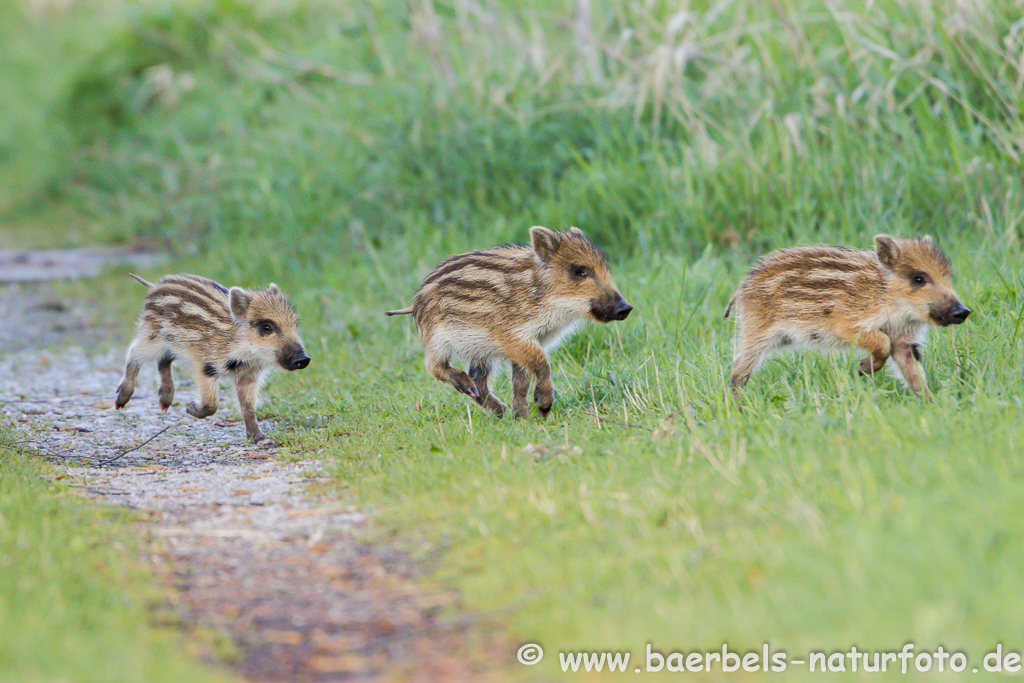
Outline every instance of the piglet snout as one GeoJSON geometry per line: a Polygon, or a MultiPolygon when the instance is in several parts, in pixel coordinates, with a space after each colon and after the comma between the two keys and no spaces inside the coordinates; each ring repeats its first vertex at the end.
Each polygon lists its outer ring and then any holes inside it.
{"type": "Polygon", "coordinates": [[[947,313],[950,324],[960,324],[965,322],[970,313],[970,310],[958,303],[947,313]]]}
{"type": "Polygon", "coordinates": [[[942,326],[964,323],[971,311],[963,306],[959,301],[955,301],[954,303],[945,308],[933,308],[928,311],[935,324],[942,326]]]}
{"type": "Polygon", "coordinates": [[[624,320],[633,309],[631,305],[622,298],[611,317],[615,320],[624,320]]]}

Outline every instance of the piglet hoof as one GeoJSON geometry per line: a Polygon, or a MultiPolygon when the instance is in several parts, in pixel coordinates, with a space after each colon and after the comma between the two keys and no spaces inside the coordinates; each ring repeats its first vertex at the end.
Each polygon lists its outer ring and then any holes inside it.
{"type": "Polygon", "coordinates": [[[159,402],[161,410],[166,412],[172,404],[174,391],[173,390],[167,391],[162,387],[159,391],[159,402]]]}
{"type": "Polygon", "coordinates": [[[869,356],[862,359],[861,360],[858,365],[858,374],[861,376],[872,376],[876,373],[874,366],[873,358],[869,356]]]}
{"type": "Polygon", "coordinates": [[[197,406],[194,402],[190,402],[186,408],[186,412],[195,418],[202,419],[215,413],[217,409],[208,410],[203,406],[197,406]]]}
{"type": "Polygon", "coordinates": [[[255,434],[248,435],[249,440],[254,444],[258,444],[263,443],[264,445],[268,445],[273,443],[273,441],[268,439],[266,435],[261,432],[258,432],[255,434]]]}
{"type": "Polygon", "coordinates": [[[534,399],[537,404],[539,413],[542,417],[546,417],[552,408],[554,397],[553,389],[550,387],[542,387],[538,386],[535,390],[534,395],[534,399]]]}
{"type": "Polygon", "coordinates": [[[552,409],[553,403],[553,397],[545,397],[547,398],[537,400],[537,405],[539,416],[546,418],[552,409]]]}
{"type": "Polygon", "coordinates": [[[133,392],[128,391],[120,385],[117,390],[117,396],[115,402],[115,408],[118,410],[122,409],[131,399],[133,392]]]}
{"type": "Polygon", "coordinates": [[[919,381],[912,384],[909,381],[908,384],[916,397],[925,402],[930,402],[934,400],[934,396],[928,387],[924,383],[919,381]]]}
{"type": "Polygon", "coordinates": [[[459,386],[457,388],[460,392],[464,393],[475,400],[480,400],[480,395],[477,389],[474,385],[470,384],[471,385],[459,386]]]}
{"type": "Polygon", "coordinates": [[[738,412],[743,412],[743,395],[740,389],[734,386],[731,390],[731,396],[736,408],[738,412]]]}

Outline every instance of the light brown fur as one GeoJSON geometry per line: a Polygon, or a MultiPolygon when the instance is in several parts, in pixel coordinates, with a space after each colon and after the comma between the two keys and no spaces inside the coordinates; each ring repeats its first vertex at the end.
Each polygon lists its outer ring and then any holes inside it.
{"type": "Polygon", "coordinates": [[[891,356],[908,385],[915,393],[928,392],[919,350],[930,325],[962,324],[969,312],[961,303],[951,284],[952,274],[948,259],[930,238],[900,239],[878,234],[874,251],[828,246],[804,246],[779,250],[764,256],[740,284],[726,310],[726,318],[735,306],[738,313],[736,346],[730,384],[738,401],[740,390],[768,355],[784,347],[830,349],[853,345],[866,350],[869,355],[858,364],[862,375],[879,372],[891,356]]]}
{"type": "Polygon", "coordinates": [[[425,363],[432,375],[467,395],[500,418],[507,407],[489,391],[489,376],[496,364],[506,359],[511,363],[514,416],[520,418],[528,415],[527,395],[532,377],[536,382],[534,398],[542,417],[550,411],[554,399],[548,352],[587,319],[605,322],[624,319],[632,308],[615,288],[605,257],[576,227],[561,233],[537,226],[531,228],[531,246],[507,245],[453,256],[444,261],[424,279],[411,306],[387,315],[412,314],[426,350],[425,363]],[[450,365],[454,357],[468,362],[468,373],[450,365]]]}
{"type": "Polygon", "coordinates": [[[132,397],[140,367],[145,362],[156,361],[161,382],[159,392],[160,407],[166,411],[172,404],[174,393],[171,365],[176,358],[189,361],[199,389],[200,403],[189,403],[185,412],[199,419],[212,415],[218,410],[218,379],[222,376],[234,381],[248,438],[256,442],[265,438],[254,415],[258,391],[268,372],[276,365],[288,370],[305,368],[310,362],[297,331],[298,319],[291,305],[278,287],[272,283],[265,289],[249,291],[236,287],[228,289],[210,279],[193,275],[168,275],[154,285],[134,275],[135,279],[149,288],[134,339],[128,349],[125,374],[117,389],[116,409],[124,407],[132,397]]]}

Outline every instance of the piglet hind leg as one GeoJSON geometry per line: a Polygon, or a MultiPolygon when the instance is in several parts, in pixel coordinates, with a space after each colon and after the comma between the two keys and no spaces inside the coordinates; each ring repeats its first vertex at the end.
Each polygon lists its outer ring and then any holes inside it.
{"type": "MultiPolygon", "coordinates": [[[[546,353],[537,343],[518,340],[510,340],[506,339],[500,343],[502,350],[513,364],[513,377],[514,405],[517,417],[525,417],[526,409],[518,394],[516,386],[516,365],[529,372],[536,380],[534,398],[541,416],[546,417],[551,410],[554,400],[554,392],[550,374],[550,366],[546,353]],[[520,407],[523,407],[523,414],[520,414],[520,407]]],[[[530,379],[526,378],[527,386],[530,379]]],[[[518,388],[523,389],[521,383],[518,388]]]]}
{"type": "Polygon", "coordinates": [[[522,419],[528,417],[529,413],[528,395],[530,384],[530,376],[527,370],[517,363],[512,362],[511,366],[513,399],[512,408],[515,419],[522,419]]]}
{"type": "Polygon", "coordinates": [[[133,340],[127,351],[125,373],[117,388],[115,403],[116,409],[121,409],[129,402],[134,393],[138,374],[143,364],[154,359],[158,349],[143,336],[133,340]]]}
{"type": "Polygon", "coordinates": [[[172,404],[175,391],[171,369],[171,365],[174,358],[171,354],[167,354],[160,359],[158,363],[158,371],[160,379],[159,396],[159,400],[160,406],[163,411],[167,411],[172,404]]]}
{"type": "Polygon", "coordinates": [[[489,386],[489,382],[490,366],[482,363],[471,363],[469,370],[469,375],[472,380],[478,392],[478,396],[475,400],[486,409],[499,418],[503,416],[507,409],[505,405],[498,399],[490,393],[489,386]]]}
{"type": "Polygon", "coordinates": [[[141,360],[130,356],[126,364],[125,374],[117,389],[117,395],[115,401],[115,408],[119,410],[125,406],[130,400],[134,392],[136,385],[137,377],[142,364],[141,360]]]}
{"type": "Polygon", "coordinates": [[[742,391],[749,381],[753,373],[763,361],[768,351],[758,351],[753,345],[745,344],[741,341],[735,354],[729,383],[733,399],[737,406],[743,408],[742,391]]]}
{"type": "Polygon", "coordinates": [[[256,376],[252,374],[246,374],[237,379],[236,388],[239,405],[248,438],[254,443],[258,443],[266,438],[259,426],[256,418],[255,409],[257,398],[259,382],[256,376]]]}
{"type": "Polygon", "coordinates": [[[926,385],[926,379],[920,351],[920,345],[912,341],[906,340],[897,340],[893,345],[892,357],[907,384],[913,392],[926,398],[932,397],[926,385]]]}
{"type": "Polygon", "coordinates": [[[441,358],[428,351],[426,358],[427,370],[437,379],[452,386],[458,391],[467,395],[479,402],[480,394],[472,378],[466,373],[461,370],[450,365],[448,358],[441,358]]]}
{"type": "Polygon", "coordinates": [[[748,382],[751,376],[751,372],[737,371],[734,369],[730,377],[730,385],[732,398],[738,405],[742,406],[742,391],[748,382]]]}

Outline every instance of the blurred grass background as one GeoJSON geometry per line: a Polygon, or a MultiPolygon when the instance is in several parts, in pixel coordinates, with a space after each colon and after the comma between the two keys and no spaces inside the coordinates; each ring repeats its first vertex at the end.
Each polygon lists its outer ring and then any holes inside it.
{"type": "MultiPolygon", "coordinates": [[[[731,0],[675,3],[634,0],[368,0],[360,2],[6,2],[0,61],[0,246],[110,243],[167,249],[173,270],[192,270],[234,285],[281,284],[302,314],[312,368],[274,381],[267,398],[294,453],[321,448],[352,498],[437,563],[435,578],[461,588],[470,608],[516,609],[501,621],[514,634],[552,648],[713,649],[722,642],[757,648],[766,638],[792,648],[899,647],[908,639],[963,647],[978,660],[988,646],[1022,632],[1015,549],[1020,548],[1024,285],[1020,269],[1024,213],[1024,5],[1018,0],[983,3],[951,0],[836,2],[731,0]],[[495,423],[425,375],[412,326],[380,314],[407,302],[430,267],[452,253],[524,239],[533,224],[580,227],[609,252],[618,284],[637,309],[625,324],[587,328],[553,356],[558,404],[549,422],[495,423]],[[854,379],[848,359],[810,355],[772,360],[750,385],[750,409],[738,415],[724,398],[732,328],[720,319],[731,290],[758,253],[809,240],[866,247],[877,232],[936,235],[954,259],[958,292],[974,313],[965,328],[936,332],[927,358],[936,401],[921,404],[890,378],[854,379]]],[[[126,331],[139,295],[119,272],[89,285],[124,307],[126,331]]]]}
{"type": "Polygon", "coordinates": [[[710,244],[754,249],[821,237],[860,244],[877,223],[944,235],[968,231],[982,239],[1018,242],[1021,230],[1021,29],[1018,3],[871,2],[850,4],[724,1],[708,3],[590,2],[281,2],[253,4],[232,0],[217,3],[12,3],[4,44],[4,209],[10,220],[64,199],[104,223],[95,235],[113,241],[152,240],[231,259],[240,240],[255,239],[267,254],[256,260],[239,257],[259,276],[309,272],[324,262],[365,255],[366,243],[409,255],[505,240],[530,221],[554,225],[581,224],[618,256],[661,250],[694,255],[710,244]]]}

